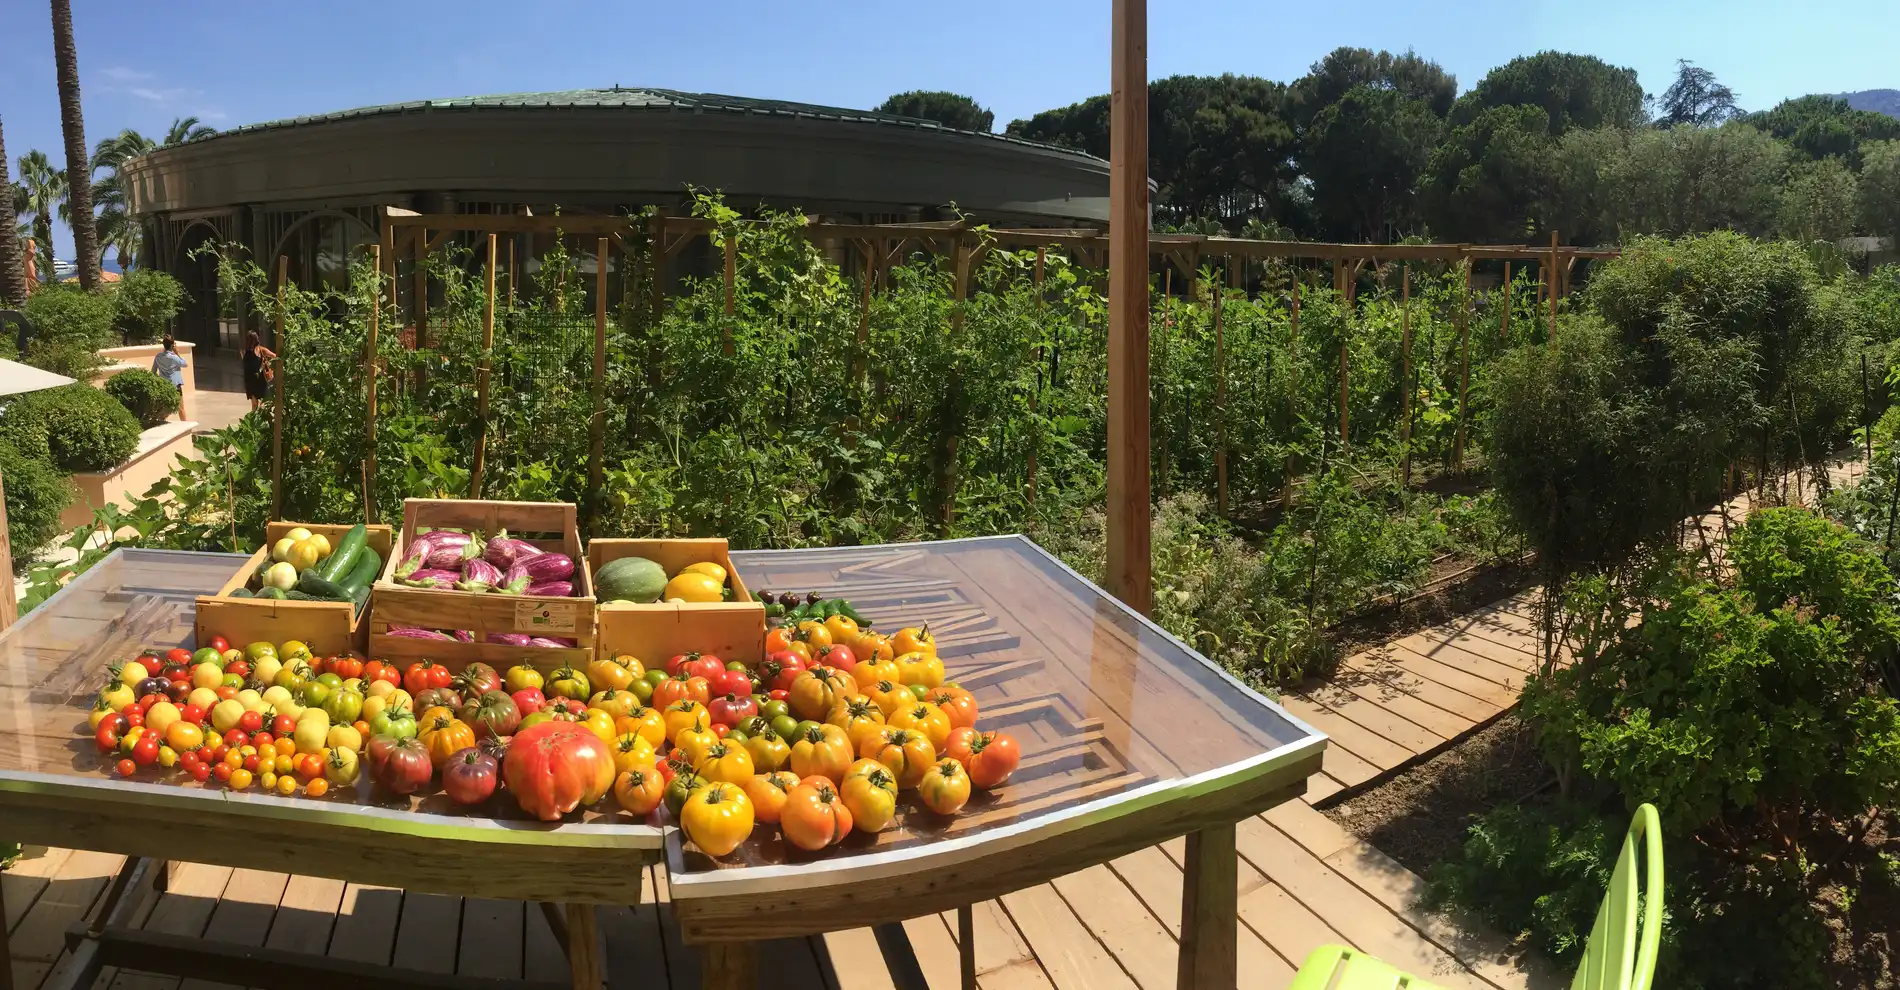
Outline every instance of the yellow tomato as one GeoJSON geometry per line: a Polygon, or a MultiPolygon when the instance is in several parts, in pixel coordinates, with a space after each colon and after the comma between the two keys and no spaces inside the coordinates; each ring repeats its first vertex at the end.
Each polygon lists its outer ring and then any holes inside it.
{"type": "Polygon", "coordinates": [[[706,729],[711,722],[707,707],[694,699],[684,698],[666,707],[663,711],[663,721],[665,736],[669,739],[676,739],[678,733],[687,728],[706,729]]]}
{"type": "Polygon", "coordinates": [[[860,657],[850,673],[860,690],[867,691],[879,681],[888,681],[894,684],[901,683],[901,671],[893,660],[884,657],[873,661],[860,657]]]}
{"type": "Polygon", "coordinates": [[[740,785],[749,781],[754,774],[754,764],[748,750],[742,745],[721,740],[703,749],[694,763],[695,772],[710,781],[720,781],[740,785]]]}
{"type": "Polygon", "coordinates": [[[727,579],[728,574],[725,568],[715,562],[699,562],[683,567],[679,573],[698,573],[708,576],[723,585],[727,579]]]}
{"type": "Polygon", "coordinates": [[[797,639],[805,643],[814,654],[826,647],[834,645],[832,634],[821,622],[814,620],[804,620],[797,624],[797,639]]]}
{"type": "Polygon", "coordinates": [[[730,853],[752,833],[755,818],[752,803],[740,786],[723,782],[709,782],[695,790],[682,808],[679,817],[681,825],[692,842],[708,854],[717,857],[730,853]]]}
{"type": "Polygon", "coordinates": [[[858,627],[855,621],[845,615],[837,615],[825,619],[823,624],[831,636],[834,645],[850,645],[858,635],[858,627]]]}
{"type": "Polygon", "coordinates": [[[722,581],[700,572],[689,571],[680,573],[667,582],[662,593],[662,600],[680,599],[690,603],[716,603],[724,600],[724,585],[722,581]]]}
{"type": "Polygon", "coordinates": [[[929,740],[934,750],[942,752],[946,745],[952,726],[949,715],[936,705],[926,701],[920,701],[913,705],[899,709],[888,718],[889,724],[900,729],[910,729],[923,733],[929,740]]]}
{"type": "Polygon", "coordinates": [[[611,749],[616,772],[622,774],[637,770],[654,771],[657,761],[657,754],[653,744],[636,732],[626,732],[617,736],[611,745],[611,749]]]}
{"type": "Polygon", "coordinates": [[[892,651],[899,656],[914,652],[923,652],[935,656],[937,649],[936,642],[927,625],[921,628],[909,627],[900,630],[893,635],[891,642],[892,651]]]}
{"type": "Polygon", "coordinates": [[[637,734],[656,750],[662,744],[667,741],[664,718],[659,710],[648,707],[640,707],[615,720],[616,735],[631,733],[637,734]]]}
{"type": "Polygon", "coordinates": [[[854,640],[850,643],[858,660],[860,665],[873,661],[886,662],[894,660],[895,653],[891,645],[890,638],[872,631],[860,630],[854,640]]]}
{"type": "Polygon", "coordinates": [[[710,731],[702,728],[688,728],[675,735],[673,742],[675,747],[684,754],[690,765],[696,765],[707,750],[720,742],[719,737],[710,731]]]}
{"type": "Polygon", "coordinates": [[[613,715],[601,709],[591,707],[585,710],[581,723],[604,742],[611,744],[616,737],[613,715]]]}
{"type": "Polygon", "coordinates": [[[897,661],[901,683],[907,686],[918,685],[932,689],[939,687],[943,684],[945,677],[944,665],[934,652],[914,652],[901,655],[897,661]]]}

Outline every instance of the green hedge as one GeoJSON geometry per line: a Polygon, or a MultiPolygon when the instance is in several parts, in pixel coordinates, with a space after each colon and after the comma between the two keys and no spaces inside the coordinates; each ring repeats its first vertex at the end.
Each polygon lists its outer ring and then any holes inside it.
{"type": "MultiPolygon", "coordinates": [[[[135,452],[141,431],[138,420],[118,401],[101,390],[88,385],[76,384],[20,396],[0,414],[0,435],[23,438],[30,444],[43,432],[52,467],[67,473],[108,471],[125,462],[135,452]]],[[[23,447],[23,451],[38,454],[37,445],[23,447]]]]}
{"type": "Polygon", "coordinates": [[[142,369],[135,369],[114,375],[106,383],[103,390],[122,404],[146,427],[158,426],[180,407],[181,397],[178,387],[158,374],[142,369]]]}
{"type": "Polygon", "coordinates": [[[61,533],[59,518],[74,496],[68,481],[46,461],[22,453],[9,444],[0,442],[0,477],[4,482],[6,508],[15,574],[25,573],[33,562],[37,552],[61,533]]]}

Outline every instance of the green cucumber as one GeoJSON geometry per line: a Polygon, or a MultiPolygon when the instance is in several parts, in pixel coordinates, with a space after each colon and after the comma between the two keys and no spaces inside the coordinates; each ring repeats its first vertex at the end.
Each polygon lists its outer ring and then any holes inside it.
{"type": "Polygon", "coordinates": [[[294,588],[289,591],[284,593],[284,597],[288,600],[297,601],[323,601],[327,600],[317,596],[309,594],[298,589],[294,588]]]}
{"type": "Polygon", "coordinates": [[[358,588],[369,588],[381,574],[383,562],[379,554],[372,548],[365,546],[358,557],[356,564],[349,573],[336,583],[352,596],[353,601],[358,588]]]}
{"type": "Polygon", "coordinates": [[[287,597],[285,590],[272,586],[266,586],[258,591],[255,596],[257,599],[266,600],[285,600],[287,597]]]}
{"type": "Polygon", "coordinates": [[[332,554],[315,568],[319,577],[328,582],[336,583],[352,571],[361,553],[366,547],[366,524],[358,523],[350,528],[333,549],[332,554]]]}
{"type": "Polygon", "coordinates": [[[346,591],[336,584],[319,576],[315,568],[303,571],[300,575],[295,590],[309,596],[312,600],[349,601],[350,597],[346,591]]]}

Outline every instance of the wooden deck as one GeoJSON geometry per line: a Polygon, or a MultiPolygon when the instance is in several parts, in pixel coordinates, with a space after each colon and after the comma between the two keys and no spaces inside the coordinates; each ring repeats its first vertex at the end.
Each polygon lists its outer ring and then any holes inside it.
{"type": "MultiPolygon", "coordinates": [[[[1500,939],[1421,910],[1422,880],[1331,822],[1310,805],[1406,765],[1470,733],[1513,705],[1524,678],[1536,665],[1532,597],[1521,595],[1348,659],[1334,680],[1284,697],[1289,711],[1333,736],[1320,774],[1305,798],[1243,823],[1238,831],[1241,987],[1284,988],[1308,951],[1329,941],[1350,943],[1448,987],[1500,990],[1561,985],[1538,961],[1510,960],[1500,939]]],[[[520,902],[451,898],[300,876],[180,863],[167,893],[145,899],[136,920],[143,928],[443,972],[560,979],[567,966],[539,910],[520,902]]],[[[1182,880],[1179,840],[975,907],[978,982],[985,990],[1173,988],[1182,880]]],[[[33,850],[3,877],[17,988],[36,989],[59,964],[65,929],[89,913],[121,859],[89,852],[33,850]]],[[[643,907],[602,910],[609,987],[697,987],[696,955],[681,942],[667,902],[665,871],[656,868],[640,876],[643,907]]],[[[775,988],[881,989],[892,985],[871,932],[863,929],[768,944],[760,967],[775,988]]],[[[955,988],[959,982],[955,915],[912,918],[904,924],[931,988],[955,988]]],[[[108,973],[97,986],[143,990],[206,990],[202,984],[132,972],[108,973]]]]}

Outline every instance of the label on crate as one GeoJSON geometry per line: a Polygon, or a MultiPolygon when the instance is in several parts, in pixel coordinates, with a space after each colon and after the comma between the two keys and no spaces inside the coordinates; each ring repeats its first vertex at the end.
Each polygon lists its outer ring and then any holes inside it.
{"type": "Polygon", "coordinates": [[[579,603],[548,603],[529,601],[516,602],[515,619],[515,631],[536,634],[574,633],[577,629],[580,609],[579,603]]]}

